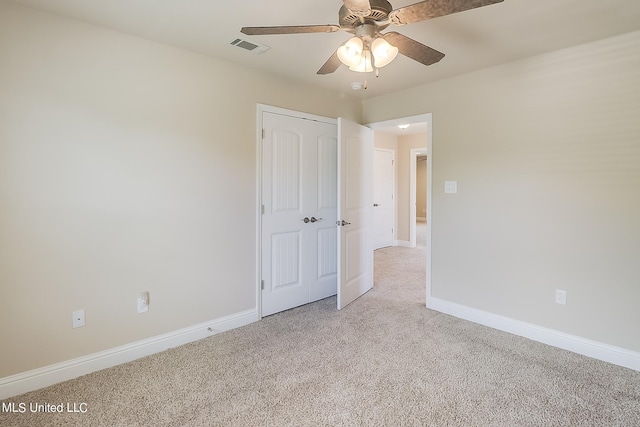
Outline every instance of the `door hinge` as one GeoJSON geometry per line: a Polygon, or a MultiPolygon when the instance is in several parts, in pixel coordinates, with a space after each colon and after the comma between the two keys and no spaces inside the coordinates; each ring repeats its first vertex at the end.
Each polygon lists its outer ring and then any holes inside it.
{"type": "Polygon", "coordinates": [[[265,130],[263,127],[262,132],[262,139],[266,138],[265,137],[265,130]]]}
{"type": "Polygon", "coordinates": [[[395,160],[391,160],[392,166],[394,165],[395,160]]]}
{"type": "Polygon", "coordinates": [[[261,280],[261,290],[264,290],[265,287],[264,280],[261,280]]]}
{"type": "Polygon", "coordinates": [[[265,206],[263,205],[261,205],[261,214],[264,215],[265,211],[265,206]]]}

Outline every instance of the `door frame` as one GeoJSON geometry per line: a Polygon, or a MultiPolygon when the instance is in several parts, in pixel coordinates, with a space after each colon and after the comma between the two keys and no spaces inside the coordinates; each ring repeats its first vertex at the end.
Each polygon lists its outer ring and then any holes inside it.
{"type": "Polygon", "coordinates": [[[263,113],[266,112],[304,119],[317,121],[337,125],[337,119],[302,112],[258,103],[256,109],[256,203],[255,207],[256,221],[256,242],[255,263],[256,269],[255,273],[256,295],[255,299],[257,316],[258,320],[262,319],[262,243],[262,158],[262,143],[263,113]]]}
{"type": "MultiPolygon", "coordinates": [[[[426,189],[427,193],[426,198],[427,202],[426,221],[427,234],[426,237],[426,275],[425,279],[426,295],[426,306],[430,306],[431,293],[432,271],[432,207],[433,181],[432,177],[433,163],[432,136],[433,138],[432,112],[423,114],[371,123],[366,125],[375,131],[376,130],[393,127],[403,124],[410,124],[427,123],[427,145],[426,149],[427,155],[427,184],[426,189]]],[[[409,195],[415,202],[415,162],[412,162],[414,173],[413,179],[409,182],[414,184],[413,196],[409,195]]],[[[409,210],[413,212],[413,244],[415,247],[415,205],[414,208],[409,210]]]]}

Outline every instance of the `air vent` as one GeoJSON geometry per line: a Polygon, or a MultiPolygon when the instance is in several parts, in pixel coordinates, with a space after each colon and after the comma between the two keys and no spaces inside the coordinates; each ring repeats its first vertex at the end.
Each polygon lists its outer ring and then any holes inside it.
{"type": "Polygon", "coordinates": [[[246,39],[237,38],[230,42],[230,45],[246,50],[255,54],[259,54],[271,48],[268,46],[245,40],[246,39]]]}

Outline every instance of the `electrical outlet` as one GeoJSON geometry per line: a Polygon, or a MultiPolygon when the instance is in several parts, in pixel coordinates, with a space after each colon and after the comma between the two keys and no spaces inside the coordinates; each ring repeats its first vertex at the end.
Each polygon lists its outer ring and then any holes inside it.
{"type": "Polygon", "coordinates": [[[558,304],[565,305],[567,296],[566,295],[566,291],[562,290],[556,290],[556,301],[554,301],[558,304]]]}
{"type": "Polygon", "coordinates": [[[445,185],[444,190],[445,188],[445,194],[456,194],[457,192],[457,181],[445,181],[445,185]]]}
{"type": "Polygon", "coordinates": [[[75,328],[84,327],[85,325],[85,314],[84,309],[80,309],[72,312],[72,327],[75,328]]]}
{"type": "Polygon", "coordinates": [[[149,308],[148,306],[149,302],[148,292],[142,292],[140,296],[137,301],[137,309],[138,313],[141,313],[148,312],[149,308]]]}

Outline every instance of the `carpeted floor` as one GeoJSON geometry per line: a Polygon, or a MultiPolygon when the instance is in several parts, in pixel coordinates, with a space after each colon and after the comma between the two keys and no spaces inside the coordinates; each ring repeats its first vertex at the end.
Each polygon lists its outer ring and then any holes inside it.
{"type": "Polygon", "coordinates": [[[375,251],[375,288],[341,311],[337,311],[334,297],[268,317],[251,325],[4,401],[47,403],[85,402],[87,412],[74,414],[0,414],[0,426],[46,426],[63,425],[96,426],[494,426],[640,426],[640,373],[588,358],[428,310],[424,305],[424,245],[414,249],[395,247],[375,251]]]}

